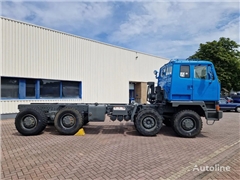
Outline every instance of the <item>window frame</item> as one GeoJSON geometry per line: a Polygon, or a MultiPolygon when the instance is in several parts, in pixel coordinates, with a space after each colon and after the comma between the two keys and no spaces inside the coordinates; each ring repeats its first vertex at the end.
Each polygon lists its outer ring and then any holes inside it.
{"type": "MultiPolygon", "coordinates": [[[[44,79],[27,78],[23,78],[11,77],[1,76],[1,80],[3,79],[2,78],[10,79],[14,79],[18,81],[17,83],[18,91],[17,90],[18,96],[16,97],[2,97],[2,90],[1,93],[1,100],[22,100],[26,99],[33,100],[37,100],[42,99],[40,100],[47,99],[82,99],[82,81],[74,81],[62,80],[44,79]],[[41,90],[40,82],[41,80],[50,81],[54,81],[59,82],[59,96],[57,97],[42,97],[41,95],[40,88],[41,90]],[[73,97],[63,97],[63,82],[69,82],[78,83],[76,84],[78,87],[78,95],[77,95],[73,97]],[[27,98],[27,81],[29,80],[34,80],[35,82],[34,86],[35,90],[35,96],[30,97],[29,95],[27,98]]],[[[1,85],[2,85],[2,81],[1,81],[1,85]]],[[[2,88],[2,86],[0,87],[2,88]]]]}
{"type": "MultiPolygon", "coordinates": [[[[58,80],[53,80],[45,79],[41,79],[40,82],[40,86],[39,93],[40,93],[39,95],[40,99],[60,99],[61,97],[60,92],[61,94],[61,90],[60,81],[58,80]],[[56,93],[58,90],[58,96],[54,97],[55,96],[43,96],[43,94],[41,94],[41,89],[42,91],[41,86],[41,81],[45,81],[46,83],[46,81],[50,82],[45,84],[57,83],[59,84],[57,88],[57,89],[56,93]]],[[[53,89],[54,86],[50,87],[48,87],[43,90],[52,89],[53,89]]],[[[52,94],[56,94],[55,93],[55,92],[54,90],[52,94]]],[[[51,94],[51,93],[48,92],[48,94],[52,95],[51,94]]],[[[46,94],[45,91],[44,93],[46,94]]],[[[47,86],[49,86],[48,84],[47,86]]]]}
{"type": "Polygon", "coordinates": [[[61,98],[68,99],[82,98],[81,97],[81,93],[80,95],[81,91],[81,84],[80,86],[81,82],[75,81],[61,81],[60,92],[61,90],[61,98]],[[63,94],[63,90],[64,86],[63,83],[66,82],[72,83],[70,82],[74,83],[78,83],[78,93],[77,97],[64,97],[63,94]]]}
{"type": "Polygon", "coordinates": [[[190,72],[191,74],[190,65],[180,65],[179,73],[179,77],[182,78],[190,78],[191,77],[190,72]],[[182,67],[188,67],[188,76],[185,76],[186,74],[186,70],[185,73],[183,70],[182,72],[182,67]],[[181,73],[184,73],[184,76],[182,76],[181,77],[181,73]]]}
{"type": "Polygon", "coordinates": [[[20,82],[19,84],[20,78],[12,77],[7,77],[1,76],[1,99],[15,99],[13,100],[18,99],[20,99],[20,84],[19,86],[20,82]],[[2,78],[14,79],[17,80],[17,86],[16,84],[17,88],[17,96],[15,97],[2,97],[2,91],[3,93],[2,88],[3,87],[5,86],[2,86],[2,78]]]}

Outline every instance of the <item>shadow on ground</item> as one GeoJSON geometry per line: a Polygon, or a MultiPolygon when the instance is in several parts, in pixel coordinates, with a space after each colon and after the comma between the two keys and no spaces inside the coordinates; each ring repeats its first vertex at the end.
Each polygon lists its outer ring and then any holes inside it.
{"type": "MultiPolygon", "coordinates": [[[[83,127],[84,130],[86,135],[94,135],[101,134],[105,135],[110,134],[118,134],[126,136],[141,136],[137,131],[135,128],[133,123],[124,123],[126,124],[112,125],[93,125],[89,124],[83,127]]],[[[166,126],[164,124],[159,133],[159,135],[169,136],[176,137],[177,135],[171,127],[168,127],[166,126]]],[[[43,133],[47,133],[53,135],[61,135],[56,129],[54,126],[55,125],[48,125],[43,132],[43,133]]],[[[20,133],[16,132],[12,134],[15,136],[22,136],[20,133]]],[[[196,137],[208,137],[202,134],[200,134],[196,137]]]]}
{"type": "MultiPolygon", "coordinates": [[[[140,135],[136,130],[133,124],[129,125],[109,125],[97,126],[93,125],[85,126],[84,129],[85,133],[88,134],[120,134],[132,136],[140,136],[140,135]]],[[[168,136],[176,136],[175,132],[173,131],[171,127],[169,127],[163,126],[160,131],[159,134],[162,134],[168,136]]]]}

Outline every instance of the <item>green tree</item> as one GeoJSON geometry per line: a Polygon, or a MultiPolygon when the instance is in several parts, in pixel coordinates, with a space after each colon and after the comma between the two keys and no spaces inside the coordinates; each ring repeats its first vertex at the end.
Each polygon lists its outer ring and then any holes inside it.
{"type": "Polygon", "coordinates": [[[228,38],[221,37],[218,41],[207,42],[204,44],[200,44],[200,46],[198,50],[195,54],[189,57],[188,59],[196,59],[207,60],[211,61],[214,65],[218,75],[219,80],[221,83],[221,87],[226,89],[229,90],[233,89],[236,90],[240,90],[240,51],[237,50],[240,46],[240,45],[235,42],[236,41],[231,40],[228,38]]]}

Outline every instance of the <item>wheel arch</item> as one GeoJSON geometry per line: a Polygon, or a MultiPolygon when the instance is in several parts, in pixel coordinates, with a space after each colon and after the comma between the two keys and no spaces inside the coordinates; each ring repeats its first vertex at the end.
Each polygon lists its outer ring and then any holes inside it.
{"type": "Polygon", "coordinates": [[[177,107],[177,112],[175,113],[185,110],[191,110],[197,113],[199,116],[204,117],[205,117],[205,112],[203,108],[199,105],[181,105],[177,107]]]}

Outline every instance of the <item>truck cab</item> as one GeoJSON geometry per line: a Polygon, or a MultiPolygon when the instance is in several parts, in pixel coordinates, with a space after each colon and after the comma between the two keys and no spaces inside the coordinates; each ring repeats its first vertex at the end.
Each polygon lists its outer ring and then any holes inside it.
{"type": "Polygon", "coordinates": [[[218,101],[220,97],[220,84],[214,67],[212,63],[208,61],[201,61],[179,60],[173,60],[161,67],[159,73],[157,77],[158,80],[157,85],[163,88],[164,92],[164,98],[168,101],[218,101]]]}
{"type": "Polygon", "coordinates": [[[211,62],[207,61],[199,60],[171,60],[160,68],[159,72],[154,71],[157,81],[157,85],[158,86],[154,87],[155,82],[148,82],[148,92],[147,99],[150,104],[162,104],[162,114],[164,118],[168,120],[172,120],[172,118],[176,112],[179,112],[185,109],[191,110],[195,112],[200,116],[206,118],[206,120],[210,120],[217,121],[222,118],[222,113],[219,109],[220,89],[220,84],[214,66],[211,62]]]}

